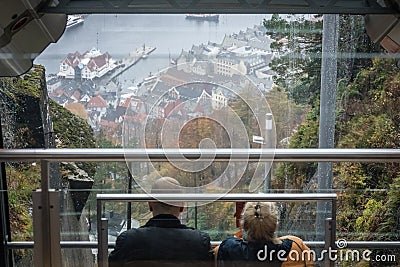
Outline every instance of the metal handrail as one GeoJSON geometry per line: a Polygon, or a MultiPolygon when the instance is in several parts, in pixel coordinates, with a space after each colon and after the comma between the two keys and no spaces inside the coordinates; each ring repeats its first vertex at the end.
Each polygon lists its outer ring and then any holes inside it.
{"type": "MultiPolygon", "coordinates": [[[[347,245],[346,248],[358,248],[381,249],[400,248],[400,241],[347,241],[347,245]]],[[[61,248],[92,248],[94,249],[98,247],[97,241],[60,241],[61,248]]],[[[32,249],[34,245],[34,241],[12,241],[5,244],[8,249],[32,249]]],[[[311,248],[316,247],[323,247],[325,243],[324,241],[304,241],[305,244],[311,248]]],[[[222,241],[211,241],[211,245],[215,246],[219,245],[222,241]]],[[[108,242],[108,248],[115,248],[115,242],[108,242]]]]}
{"type": "Polygon", "coordinates": [[[228,202],[231,201],[280,201],[284,202],[309,201],[333,201],[337,199],[337,194],[333,193],[285,193],[269,194],[261,193],[257,194],[237,193],[233,193],[229,194],[97,194],[95,198],[99,201],[118,202],[128,202],[159,201],[186,201],[197,202],[220,201],[228,202]]]}
{"type": "Polygon", "coordinates": [[[117,149],[76,148],[72,149],[68,148],[60,149],[14,149],[0,150],[0,161],[4,162],[23,161],[37,161],[41,160],[52,161],[96,161],[100,162],[109,161],[124,161],[128,160],[137,161],[164,161],[173,160],[177,161],[194,160],[235,161],[262,161],[289,162],[310,162],[314,161],[323,162],[395,162],[400,161],[400,149],[294,149],[142,149],[125,149],[121,148],[117,149]]]}

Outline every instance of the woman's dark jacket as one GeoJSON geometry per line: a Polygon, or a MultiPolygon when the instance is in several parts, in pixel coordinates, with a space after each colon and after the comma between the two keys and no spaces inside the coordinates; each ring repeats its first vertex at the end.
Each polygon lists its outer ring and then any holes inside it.
{"type": "Polygon", "coordinates": [[[286,236],[278,238],[283,242],[280,244],[274,244],[269,241],[248,241],[235,237],[229,237],[222,242],[216,250],[217,256],[217,263],[218,267],[254,267],[258,266],[269,267],[309,267],[314,266],[314,260],[309,249],[300,238],[293,236],[286,236]]]}

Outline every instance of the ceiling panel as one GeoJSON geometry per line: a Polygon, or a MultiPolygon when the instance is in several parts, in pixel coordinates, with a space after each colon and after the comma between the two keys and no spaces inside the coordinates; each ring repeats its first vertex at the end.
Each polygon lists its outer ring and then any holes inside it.
{"type": "MultiPolygon", "coordinates": [[[[169,13],[230,13],[234,14],[238,13],[263,14],[281,13],[284,14],[288,13],[307,14],[323,13],[327,14],[331,13],[342,14],[377,14],[398,13],[395,7],[383,7],[378,4],[376,0],[50,0],[48,5],[44,6],[40,11],[48,13],[64,13],[68,14],[85,13],[158,13],[162,14],[169,13]]],[[[396,3],[399,0],[391,0],[396,3]]],[[[383,1],[378,0],[381,4],[383,1]]]]}

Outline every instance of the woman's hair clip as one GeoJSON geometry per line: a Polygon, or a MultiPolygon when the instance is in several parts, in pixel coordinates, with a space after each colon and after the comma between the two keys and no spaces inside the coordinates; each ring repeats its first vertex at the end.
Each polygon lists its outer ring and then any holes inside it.
{"type": "Polygon", "coordinates": [[[254,207],[254,215],[256,218],[263,219],[263,216],[261,216],[261,208],[260,204],[256,204],[254,207]]]}

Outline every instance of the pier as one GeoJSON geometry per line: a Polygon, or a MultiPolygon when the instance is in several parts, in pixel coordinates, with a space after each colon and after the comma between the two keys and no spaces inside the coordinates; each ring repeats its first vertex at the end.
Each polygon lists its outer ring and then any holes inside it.
{"type": "Polygon", "coordinates": [[[148,46],[143,45],[143,47],[135,49],[134,51],[130,52],[128,57],[124,58],[121,59],[119,65],[114,73],[107,77],[105,77],[101,83],[105,85],[106,85],[111,81],[117,77],[119,76],[138,62],[142,59],[146,59],[152,52],[156,50],[156,47],[148,46]]]}

